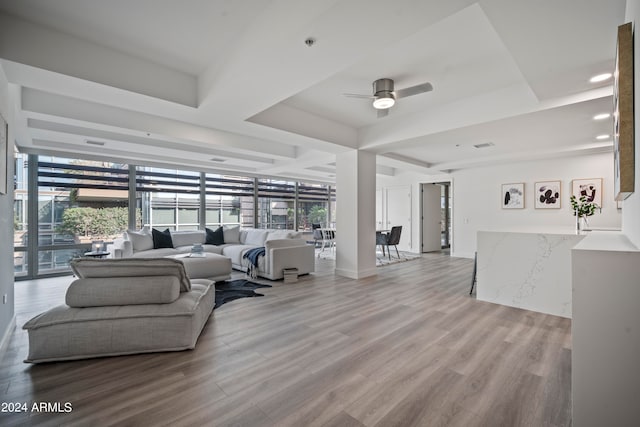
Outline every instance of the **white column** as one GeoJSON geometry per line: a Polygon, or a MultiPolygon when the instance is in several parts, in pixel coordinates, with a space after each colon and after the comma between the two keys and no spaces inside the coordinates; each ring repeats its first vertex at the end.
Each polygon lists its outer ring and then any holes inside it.
{"type": "Polygon", "coordinates": [[[337,173],[336,178],[337,201],[336,214],[336,274],[356,279],[376,275],[375,240],[376,157],[373,153],[357,150],[353,150],[336,156],[337,173]]]}

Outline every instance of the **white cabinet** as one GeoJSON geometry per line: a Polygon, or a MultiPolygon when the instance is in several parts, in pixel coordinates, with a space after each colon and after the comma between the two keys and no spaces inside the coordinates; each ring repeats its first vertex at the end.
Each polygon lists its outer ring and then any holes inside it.
{"type": "Polygon", "coordinates": [[[617,233],[594,233],[589,235],[572,250],[573,317],[572,324],[572,379],[573,425],[581,427],[623,426],[637,426],[640,422],[640,251],[628,241],[624,235],[617,233]]]}

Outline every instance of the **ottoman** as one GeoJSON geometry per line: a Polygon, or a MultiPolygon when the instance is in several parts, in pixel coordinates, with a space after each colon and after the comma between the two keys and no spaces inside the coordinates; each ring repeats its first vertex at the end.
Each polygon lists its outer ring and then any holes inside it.
{"type": "Polygon", "coordinates": [[[231,277],[232,265],[230,258],[217,254],[204,252],[201,256],[191,256],[191,254],[172,255],[167,257],[177,259],[183,262],[187,274],[190,279],[207,279],[215,281],[225,281],[231,277]]]}

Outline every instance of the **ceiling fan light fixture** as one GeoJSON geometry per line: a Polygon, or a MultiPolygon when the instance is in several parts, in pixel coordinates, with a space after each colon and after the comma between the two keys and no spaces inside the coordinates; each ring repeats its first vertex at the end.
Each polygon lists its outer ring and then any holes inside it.
{"type": "Polygon", "coordinates": [[[388,93],[377,94],[373,102],[373,107],[377,109],[387,109],[392,107],[395,103],[395,96],[390,92],[386,92],[388,93]]]}

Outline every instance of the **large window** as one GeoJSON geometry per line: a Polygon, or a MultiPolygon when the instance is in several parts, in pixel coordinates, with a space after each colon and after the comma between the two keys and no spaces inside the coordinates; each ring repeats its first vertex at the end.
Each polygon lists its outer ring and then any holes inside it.
{"type": "MultiPolygon", "coordinates": [[[[91,243],[96,241],[109,242],[126,230],[128,222],[128,166],[110,162],[48,157],[39,157],[37,164],[37,219],[38,228],[37,239],[37,274],[43,274],[68,270],[68,263],[71,258],[78,256],[91,248],[91,243]]],[[[27,234],[33,234],[32,226],[27,234]]]]}
{"type": "Polygon", "coordinates": [[[27,251],[28,227],[28,163],[27,156],[19,153],[15,157],[15,175],[14,179],[15,185],[14,208],[14,273],[16,277],[25,276],[28,274],[28,253],[27,251]]]}
{"type": "Polygon", "coordinates": [[[323,227],[328,227],[330,222],[329,219],[329,205],[328,201],[329,189],[327,185],[319,185],[300,183],[298,185],[298,216],[297,214],[298,230],[308,231],[312,229],[312,224],[319,224],[323,227]]]}
{"type": "Polygon", "coordinates": [[[196,172],[142,167],[138,167],[136,171],[136,192],[137,206],[142,215],[142,223],[158,229],[183,230],[199,228],[200,208],[200,173],[196,172]]]}
{"type": "Polygon", "coordinates": [[[245,227],[254,227],[254,179],[243,177],[212,174],[205,174],[206,196],[206,227],[214,227],[229,224],[239,224],[245,227]]]}
{"type": "Polygon", "coordinates": [[[139,229],[144,224],[158,229],[184,230],[235,224],[245,227],[310,230],[313,222],[332,227],[335,222],[335,190],[325,185],[207,173],[193,171],[137,166],[130,172],[129,165],[100,161],[17,154],[16,161],[14,219],[14,269],[17,279],[69,272],[69,260],[91,249],[93,243],[102,242],[105,246],[129,228],[139,229]],[[135,205],[129,206],[130,197],[135,199],[135,205]],[[129,182],[131,176],[135,176],[135,182],[129,182]]]}
{"type": "Polygon", "coordinates": [[[258,179],[258,228],[281,229],[294,229],[295,182],[291,182],[267,179],[258,179]]]}

